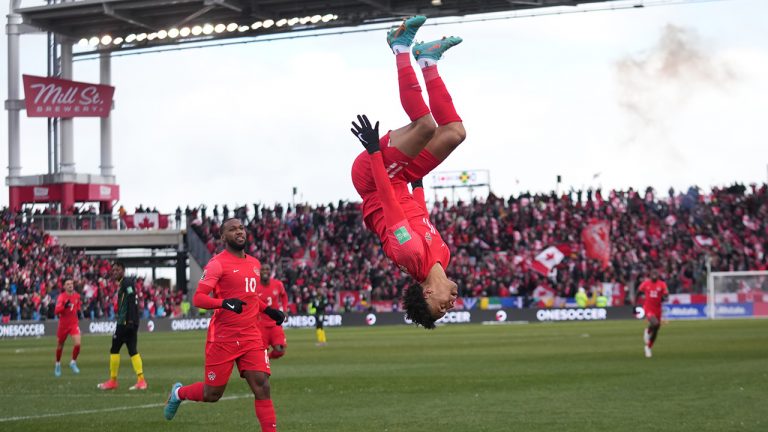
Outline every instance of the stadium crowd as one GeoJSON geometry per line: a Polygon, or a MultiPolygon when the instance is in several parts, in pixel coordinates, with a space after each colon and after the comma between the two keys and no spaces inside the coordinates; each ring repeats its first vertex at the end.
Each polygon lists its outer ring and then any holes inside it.
{"type": "MultiPolygon", "coordinates": [[[[533,303],[536,290],[543,287],[561,297],[572,297],[580,286],[594,292],[605,282],[635,287],[651,268],[657,268],[673,293],[701,292],[706,283],[706,267],[708,262],[713,271],[768,270],[768,185],[736,185],[701,194],[694,186],[681,194],[671,189],[660,197],[653,189],[603,192],[599,189],[535,195],[525,193],[505,199],[491,194],[486,199],[452,204],[445,200],[431,204],[431,219],[452,251],[452,263],[447,274],[459,283],[462,296],[522,296],[526,305],[533,303]],[[587,257],[580,234],[586,223],[595,219],[609,222],[612,249],[609,266],[587,257]],[[531,268],[537,254],[549,245],[565,246],[566,256],[551,275],[541,275],[531,268]]],[[[317,293],[325,296],[333,308],[341,291],[363,291],[368,301],[395,300],[412,281],[385,257],[374,234],[364,228],[359,203],[340,202],[326,205],[250,206],[175,209],[175,224],[179,227],[182,215],[212,255],[222,249],[219,230],[222,221],[232,216],[241,219],[247,228],[249,253],[272,265],[287,288],[293,310],[304,311],[317,293]]],[[[108,279],[110,262],[60,247],[54,239],[19,216],[3,211],[0,259],[0,312],[3,320],[51,317],[55,298],[67,276],[73,278],[84,299],[84,314],[89,317],[112,317],[116,285],[108,279]]],[[[180,315],[183,295],[169,285],[140,281],[141,307],[147,316],[180,315]]]]}

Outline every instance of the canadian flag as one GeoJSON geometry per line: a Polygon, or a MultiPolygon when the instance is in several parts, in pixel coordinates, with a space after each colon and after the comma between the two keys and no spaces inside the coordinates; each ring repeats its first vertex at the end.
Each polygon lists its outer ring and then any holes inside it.
{"type": "Polygon", "coordinates": [[[127,228],[131,229],[135,228],[144,229],[164,229],[168,228],[168,215],[164,215],[157,213],[136,213],[132,215],[126,215],[123,219],[127,228]]]}
{"type": "Polygon", "coordinates": [[[694,239],[694,243],[700,247],[710,247],[715,246],[715,240],[711,237],[703,235],[695,235],[693,241],[694,239]]]}
{"type": "Polygon", "coordinates": [[[553,246],[548,247],[538,254],[533,262],[532,267],[534,270],[546,276],[550,274],[553,268],[559,264],[563,259],[569,248],[565,244],[557,247],[553,246]]]}
{"type": "Polygon", "coordinates": [[[610,262],[611,244],[609,234],[610,230],[610,226],[607,221],[593,220],[581,231],[581,237],[585,247],[587,257],[601,261],[605,268],[610,262]]]}

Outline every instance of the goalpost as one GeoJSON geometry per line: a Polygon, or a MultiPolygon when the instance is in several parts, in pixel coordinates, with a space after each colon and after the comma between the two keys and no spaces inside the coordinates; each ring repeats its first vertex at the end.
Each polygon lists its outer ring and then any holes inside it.
{"type": "Polygon", "coordinates": [[[768,271],[736,271],[732,272],[709,272],[707,287],[707,314],[710,319],[768,317],[768,271]]]}

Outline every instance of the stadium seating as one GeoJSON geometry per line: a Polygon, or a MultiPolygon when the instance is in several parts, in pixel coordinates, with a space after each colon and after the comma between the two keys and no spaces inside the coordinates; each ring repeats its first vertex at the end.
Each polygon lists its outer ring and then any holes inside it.
{"type": "MultiPolygon", "coordinates": [[[[672,190],[660,197],[650,188],[643,191],[573,191],[559,195],[526,193],[504,199],[490,194],[486,199],[452,204],[445,201],[431,204],[431,219],[454,254],[448,275],[458,282],[463,297],[520,295],[531,305],[535,289],[543,286],[563,297],[572,297],[580,286],[590,291],[604,282],[635,286],[651,267],[660,269],[672,293],[701,292],[706,284],[706,259],[710,256],[713,271],[768,270],[768,185],[735,185],[701,194],[695,186],[680,194],[672,190]],[[609,222],[613,250],[609,267],[587,257],[580,238],[582,227],[592,218],[609,222]],[[566,245],[572,251],[549,278],[530,269],[536,254],[549,245],[566,245]]],[[[287,289],[294,310],[303,310],[318,289],[325,293],[333,305],[338,291],[367,290],[371,301],[397,299],[411,280],[384,256],[376,236],[364,228],[359,203],[341,202],[327,205],[265,206],[240,207],[186,208],[186,221],[213,254],[222,249],[219,231],[221,222],[228,217],[239,217],[247,227],[249,253],[273,265],[287,289]]],[[[83,292],[85,317],[110,317],[116,286],[108,280],[109,262],[59,247],[55,240],[33,225],[25,224],[22,217],[2,211],[0,265],[0,314],[9,319],[51,317],[53,298],[66,276],[73,277],[83,292]]],[[[169,287],[142,281],[140,299],[147,314],[178,314],[182,298],[169,287]]]]}

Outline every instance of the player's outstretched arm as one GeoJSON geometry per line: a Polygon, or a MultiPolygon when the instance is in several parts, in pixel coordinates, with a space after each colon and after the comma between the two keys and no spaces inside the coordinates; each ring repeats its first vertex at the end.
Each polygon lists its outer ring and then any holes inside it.
{"type": "Polygon", "coordinates": [[[360,125],[353,122],[352,132],[357,136],[370,155],[372,175],[376,186],[378,196],[382,203],[382,208],[387,226],[392,227],[398,224],[406,219],[405,215],[396,198],[388,175],[385,167],[382,154],[379,150],[378,121],[373,128],[366,115],[357,115],[360,125]]]}
{"type": "Polygon", "coordinates": [[[379,142],[379,131],[378,133],[379,122],[377,121],[373,127],[365,114],[356,116],[360,125],[352,122],[353,127],[351,131],[359,140],[369,154],[371,154],[380,151],[379,142]]]}

